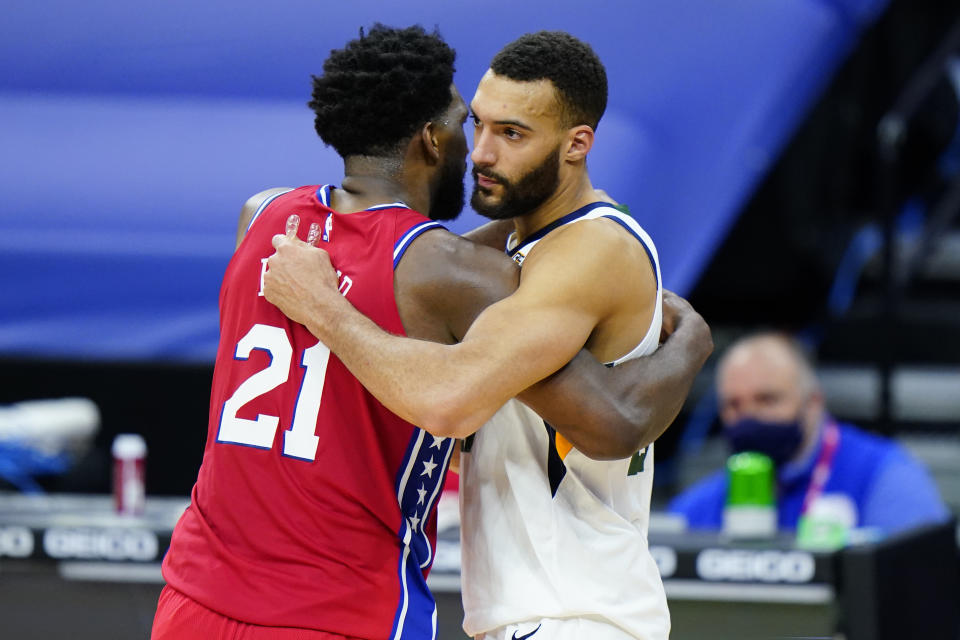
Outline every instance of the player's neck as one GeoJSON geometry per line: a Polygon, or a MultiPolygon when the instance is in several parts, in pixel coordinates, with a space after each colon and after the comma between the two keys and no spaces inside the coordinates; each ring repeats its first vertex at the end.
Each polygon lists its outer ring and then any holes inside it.
{"type": "Polygon", "coordinates": [[[377,205],[401,201],[416,210],[419,203],[416,197],[409,193],[402,178],[402,164],[399,159],[360,157],[352,157],[345,160],[344,175],[340,188],[333,192],[333,209],[344,212],[360,211],[377,205]]]}
{"type": "Polygon", "coordinates": [[[518,240],[520,241],[558,219],[582,207],[595,202],[600,199],[592,186],[588,173],[584,171],[573,179],[559,184],[557,190],[539,206],[529,213],[514,219],[518,240]]]}

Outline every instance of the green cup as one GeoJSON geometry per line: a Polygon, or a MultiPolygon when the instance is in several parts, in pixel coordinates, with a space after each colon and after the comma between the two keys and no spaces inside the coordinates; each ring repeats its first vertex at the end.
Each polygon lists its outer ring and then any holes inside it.
{"type": "Polygon", "coordinates": [[[728,490],[723,515],[722,533],[731,538],[748,539],[761,539],[775,536],[777,528],[777,512],[775,499],[774,466],[772,461],[768,456],[754,452],[745,452],[731,455],[727,460],[728,490]]]}
{"type": "Polygon", "coordinates": [[[726,502],[727,506],[775,506],[774,479],[774,466],[771,458],[763,454],[754,452],[742,452],[729,457],[727,461],[727,470],[729,481],[729,485],[726,502]]]}

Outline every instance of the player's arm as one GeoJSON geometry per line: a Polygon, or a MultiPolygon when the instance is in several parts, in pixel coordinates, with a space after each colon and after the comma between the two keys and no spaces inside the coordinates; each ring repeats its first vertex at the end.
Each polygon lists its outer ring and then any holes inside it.
{"type": "MultiPolygon", "coordinates": [[[[585,349],[560,371],[522,393],[521,398],[584,454],[599,459],[625,458],[654,440],[668,427],[678,413],[701,366],[712,350],[710,331],[703,319],[682,298],[664,291],[663,343],[656,353],[613,368],[605,367],[585,349]]],[[[405,326],[414,328],[407,334],[425,337],[439,326],[442,333],[429,339],[446,342],[460,341],[482,310],[511,294],[517,288],[519,269],[499,251],[479,247],[447,232],[434,231],[425,234],[412,245],[397,269],[398,300],[405,326]]]]}
{"type": "Polygon", "coordinates": [[[236,243],[235,247],[239,247],[252,220],[256,212],[264,202],[270,197],[276,194],[291,190],[285,187],[283,188],[273,188],[262,191],[250,197],[243,205],[238,219],[238,223],[236,235],[236,243]]]}
{"type": "MultiPolygon", "coordinates": [[[[518,291],[482,312],[458,345],[444,345],[390,335],[353,308],[337,291],[337,280],[326,253],[294,238],[275,236],[276,253],[270,260],[265,278],[265,295],[292,319],[301,323],[326,344],[380,401],[401,417],[435,434],[460,437],[475,431],[504,403],[525,388],[560,369],[579,351],[608,309],[609,297],[597,283],[617,272],[616,256],[601,257],[603,250],[584,252],[577,233],[557,233],[554,250],[530,253],[518,291]],[[296,274],[317,273],[318,278],[306,278],[310,285],[305,287],[296,274]]],[[[587,225],[581,222],[570,230],[587,225]]]]}
{"type": "Polygon", "coordinates": [[[555,374],[524,391],[519,397],[584,454],[595,459],[616,459],[629,456],[656,440],[673,421],[681,409],[697,374],[714,348],[708,324],[684,299],[668,291],[663,292],[665,341],[654,354],[629,361],[614,368],[601,366],[589,352],[583,350],[567,365],[555,374]]]}
{"type": "Polygon", "coordinates": [[[508,236],[513,232],[515,227],[512,220],[493,220],[478,227],[464,234],[463,237],[475,243],[490,247],[502,252],[505,248],[508,236]]]}

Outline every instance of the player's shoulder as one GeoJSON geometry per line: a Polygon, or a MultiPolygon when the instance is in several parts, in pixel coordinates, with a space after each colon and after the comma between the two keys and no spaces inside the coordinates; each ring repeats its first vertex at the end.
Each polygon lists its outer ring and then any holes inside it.
{"type": "Polygon", "coordinates": [[[557,227],[542,237],[530,251],[524,264],[525,269],[539,262],[569,261],[581,265],[595,264],[608,266],[620,259],[625,259],[643,247],[650,253],[656,252],[652,239],[634,219],[620,207],[601,203],[592,207],[587,215],[582,215],[557,227]]]}
{"type": "Polygon", "coordinates": [[[629,213],[628,209],[623,206],[615,206],[604,203],[591,210],[589,214],[572,224],[564,225],[563,230],[572,233],[579,233],[583,237],[587,237],[596,242],[604,242],[615,243],[627,241],[631,243],[635,237],[645,243],[652,243],[651,239],[641,226],[629,213]]]}
{"type": "Polygon", "coordinates": [[[291,187],[274,187],[259,192],[249,197],[243,204],[238,218],[237,231],[237,244],[241,241],[247,231],[256,219],[268,205],[278,198],[284,195],[297,190],[291,187]]]}
{"type": "Polygon", "coordinates": [[[501,252],[486,246],[480,245],[441,228],[435,228],[417,238],[408,249],[401,263],[409,277],[427,282],[444,283],[450,286],[463,286],[474,283],[505,279],[515,284],[518,270],[515,264],[501,252]]]}
{"type": "Polygon", "coordinates": [[[294,190],[294,187],[273,187],[271,188],[265,189],[249,197],[245,202],[243,206],[244,209],[251,209],[255,210],[271,198],[294,190]]]}
{"type": "Polygon", "coordinates": [[[428,231],[417,238],[397,267],[395,274],[395,292],[402,309],[417,309],[416,315],[441,323],[454,339],[461,339],[477,316],[488,306],[510,295],[516,290],[519,279],[519,268],[502,253],[491,248],[479,245],[442,229],[428,231]]]}
{"type": "Polygon", "coordinates": [[[316,190],[317,186],[311,185],[312,186],[292,187],[274,187],[263,190],[249,197],[244,203],[241,209],[242,213],[249,213],[251,216],[282,196],[304,192],[312,192],[316,190]]]}
{"type": "Polygon", "coordinates": [[[624,241],[626,236],[616,223],[602,217],[578,219],[555,228],[538,240],[530,250],[523,265],[525,270],[542,261],[552,262],[557,260],[587,263],[614,254],[624,241]]]}

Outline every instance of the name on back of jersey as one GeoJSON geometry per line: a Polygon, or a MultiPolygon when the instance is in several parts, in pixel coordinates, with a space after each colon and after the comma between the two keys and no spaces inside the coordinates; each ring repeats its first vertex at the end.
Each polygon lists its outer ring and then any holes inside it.
{"type": "MultiPolygon", "coordinates": [[[[341,294],[345,296],[349,292],[353,285],[353,281],[351,277],[343,274],[341,270],[336,270],[339,284],[338,288],[341,294]]],[[[267,270],[267,265],[269,258],[261,258],[261,268],[259,278],[259,284],[258,297],[264,297],[264,277],[267,270]]]]}

